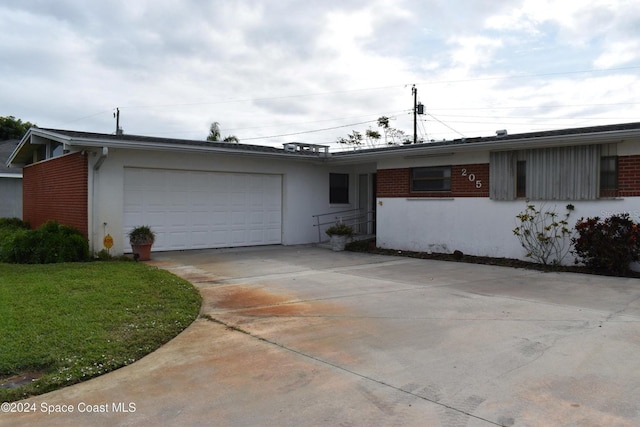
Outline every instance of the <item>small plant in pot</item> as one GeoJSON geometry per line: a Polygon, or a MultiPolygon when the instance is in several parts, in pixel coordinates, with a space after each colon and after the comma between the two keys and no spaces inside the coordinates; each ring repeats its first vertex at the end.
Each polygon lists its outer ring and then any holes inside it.
{"type": "Polygon", "coordinates": [[[325,232],[330,238],[331,247],[333,251],[344,251],[347,241],[353,234],[353,228],[343,223],[336,223],[336,224],[328,228],[325,232]]]}
{"type": "Polygon", "coordinates": [[[131,230],[128,234],[133,253],[134,259],[137,261],[146,261],[150,259],[151,246],[152,246],[155,240],[155,234],[149,226],[137,226],[131,230]]]}

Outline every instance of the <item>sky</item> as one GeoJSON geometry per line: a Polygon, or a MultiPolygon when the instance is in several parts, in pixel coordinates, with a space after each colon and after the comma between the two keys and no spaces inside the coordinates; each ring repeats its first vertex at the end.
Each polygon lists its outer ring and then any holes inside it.
{"type": "MultiPolygon", "coordinates": [[[[11,116],[49,128],[114,134],[116,128],[115,111],[120,110],[120,125],[125,134],[204,140],[212,122],[218,122],[223,136],[234,135],[244,144],[279,146],[290,141],[343,147],[335,141],[355,132],[380,131],[377,118],[388,117],[390,127],[413,139],[413,86],[425,113],[417,116],[417,139],[427,142],[492,135],[504,128],[509,134],[640,121],[640,10],[637,0],[406,0],[324,0],[320,1],[266,0],[102,0],[3,0],[0,5],[0,116],[11,116]]],[[[383,136],[377,141],[363,139],[363,147],[385,144],[383,136]]]]}

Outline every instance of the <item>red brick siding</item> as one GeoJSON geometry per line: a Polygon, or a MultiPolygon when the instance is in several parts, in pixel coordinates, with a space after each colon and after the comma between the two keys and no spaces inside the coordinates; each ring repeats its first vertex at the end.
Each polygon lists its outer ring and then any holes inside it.
{"type": "Polygon", "coordinates": [[[489,197],[489,163],[478,164],[458,165],[452,166],[452,196],[457,197],[489,197]]]}
{"type": "Polygon", "coordinates": [[[50,220],[55,220],[62,224],[75,227],[88,237],[88,160],[80,153],[73,153],[28,166],[23,169],[23,219],[35,228],[50,220]]]}
{"type": "Polygon", "coordinates": [[[410,197],[410,169],[406,168],[400,169],[378,169],[376,175],[376,187],[377,197],[410,197]]]}
{"type": "Polygon", "coordinates": [[[411,168],[387,169],[381,169],[377,171],[377,197],[489,197],[489,164],[471,164],[467,165],[458,165],[452,166],[451,192],[411,192],[410,188],[411,174],[411,168]],[[478,188],[476,183],[480,181],[480,187],[478,188]]]}
{"type": "Polygon", "coordinates": [[[618,159],[618,192],[617,196],[622,197],[636,197],[640,196],[640,155],[635,155],[633,156],[620,156],[618,159]]]}

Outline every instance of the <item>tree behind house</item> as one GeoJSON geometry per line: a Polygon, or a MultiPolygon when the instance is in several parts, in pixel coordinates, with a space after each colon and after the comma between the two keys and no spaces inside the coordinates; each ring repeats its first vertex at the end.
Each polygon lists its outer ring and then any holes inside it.
{"type": "Polygon", "coordinates": [[[0,141],[12,139],[21,139],[28,130],[30,128],[36,126],[29,122],[23,122],[19,119],[17,119],[13,116],[9,116],[3,117],[0,116],[0,141]]]}
{"type": "Polygon", "coordinates": [[[221,134],[220,126],[218,122],[213,122],[210,127],[210,131],[208,135],[206,140],[210,142],[238,143],[239,139],[234,135],[229,135],[222,139],[221,134]]]}

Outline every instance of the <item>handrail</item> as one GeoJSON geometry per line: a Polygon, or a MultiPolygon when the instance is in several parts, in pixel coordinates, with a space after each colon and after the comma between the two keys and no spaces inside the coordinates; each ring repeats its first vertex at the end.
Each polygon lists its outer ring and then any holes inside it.
{"type": "Polygon", "coordinates": [[[352,209],[345,210],[339,211],[334,211],[326,213],[320,214],[312,215],[313,218],[322,216],[331,215],[342,213],[351,212],[356,212],[362,210],[360,209],[354,208],[352,209]]]}
{"type": "Polygon", "coordinates": [[[312,217],[316,219],[316,224],[312,225],[318,228],[318,242],[322,242],[322,236],[321,227],[326,225],[338,223],[344,223],[355,228],[357,226],[364,224],[375,223],[374,211],[370,210],[365,211],[361,209],[347,209],[349,210],[336,211],[320,214],[312,215],[312,217]],[[326,217],[330,216],[334,217],[329,221],[321,221],[321,217],[326,217]],[[351,215],[339,215],[342,214],[346,214],[348,213],[351,215]]]}

